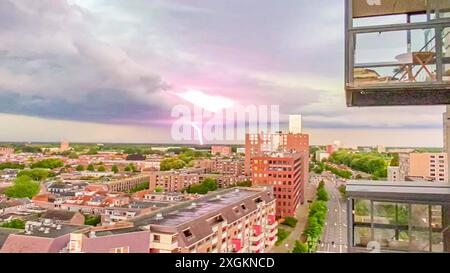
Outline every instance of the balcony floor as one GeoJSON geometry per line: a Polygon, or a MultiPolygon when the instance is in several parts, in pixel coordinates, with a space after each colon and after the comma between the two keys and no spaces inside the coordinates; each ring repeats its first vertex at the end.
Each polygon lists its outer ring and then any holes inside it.
{"type": "Polygon", "coordinates": [[[348,107],[359,107],[382,106],[393,106],[424,105],[450,105],[450,84],[412,84],[410,85],[369,86],[361,87],[348,87],[346,91],[347,103],[348,107]]]}

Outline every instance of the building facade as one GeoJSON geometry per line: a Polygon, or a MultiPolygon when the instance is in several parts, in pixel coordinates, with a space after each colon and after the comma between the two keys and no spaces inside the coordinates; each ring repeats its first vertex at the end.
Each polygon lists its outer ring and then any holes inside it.
{"type": "Polygon", "coordinates": [[[395,166],[388,166],[387,168],[388,176],[387,180],[393,182],[400,181],[399,178],[399,167],[395,166]]]}
{"type": "Polygon", "coordinates": [[[277,208],[276,217],[296,216],[295,215],[298,205],[304,202],[304,190],[305,182],[303,173],[305,168],[303,165],[304,161],[302,154],[275,154],[263,156],[255,157],[252,160],[252,185],[268,185],[273,186],[274,195],[277,203],[276,210],[277,208]]]}
{"type": "MultiPolygon", "coordinates": [[[[246,134],[245,170],[246,174],[250,175],[252,170],[251,165],[251,161],[254,156],[262,155],[265,153],[279,152],[298,153],[305,153],[309,155],[309,134],[293,134],[280,132],[275,134],[246,134]]],[[[303,165],[308,166],[309,162],[309,157],[304,157],[303,165]]],[[[308,173],[308,168],[304,172],[305,178],[306,180],[308,173]]]]}
{"type": "Polygon", "coordinates": [[[111,192],[122,192],[131,190],[144,183],[149,183],[150,181],[150,175],[139,175],[131,177],[110,181],[112,182],[107,182],[108,191],[111,192]]]}
{"type": "Polygon", "coordinates": [[[14,148],[4,147],[0,147],[0,155],[5,155],[14,154],[14,148]]]}
{"type": "Polygon", "coordinates": [[[149,190],[153,191],[158,188],[161,189],[165,192],[179,192],[187,188],[192,185],[198,184],[201,182],[200,178],[200,174],[196,173],[192,173],[180,171],[165,171],[163,172],[154,172],[149,175],[150,179],[149,190]]]}
{"type": "Polygon", "coordinates": [[[211,149],[211,154],[213,155],[217,155],[228,156],[232,155],[232,148],[229,146],[212,146],[211,149]]]}
{"type": "Polygon", "coordinates": [[[438,182],[448,182],[448,158],[446,153],[404,153],[399,155],[399,181],[406,181],[410,177],[421,177],[428,180],[432,180],[438,182]]]}
{"type": "Polygon", "coordinates": [[[129,222],[131,226],[123,223],[124,227],[96,228],[72,233],[70,237],[69,252],[78,253],[82,252],[87,253],[103,252],[126,253],[136,252],[143,253],[260,253],[267,252],[276,243],[277,225],[275,218],[275,201],[271,188],[241,188],[225,190],[202,197],[198,200],[185,202],[174,207],[167,208],[154,213],[139,217],[129,222]]]}

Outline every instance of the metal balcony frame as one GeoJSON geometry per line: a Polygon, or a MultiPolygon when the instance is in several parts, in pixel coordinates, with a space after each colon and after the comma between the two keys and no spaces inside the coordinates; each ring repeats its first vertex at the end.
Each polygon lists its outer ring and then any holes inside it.
{"type": "MultiPolygon", "coordinates": [[[[345,85],[347,105],[351,107],[357,106],[361,107],[370,106],[388,106],[411,105],[431,105],[450,104],[450,83],[443,81],[443,64],[450,63],[450,59],[442,56],[443,49],[442,36],[443,30],[450,27],[450,18],[440,18],[438,9],[436,12],[436,19],[430,21],[430,10],[427,11],[428,18],[427,22],[382,25],[358,27],[353,27],[353,0],[345,0],[345,85]],[[353,87],[355,62],[356,35],[363,33],[376,33],[407,30],[413,30],[416,29],[434,29],[435,33],[436,69],[436,82],[412,83],[396,83],[395,85],[375,84],[362,87],[353,87]]],[[[375,63],[373,67],[378,66],[375,63]]]]}

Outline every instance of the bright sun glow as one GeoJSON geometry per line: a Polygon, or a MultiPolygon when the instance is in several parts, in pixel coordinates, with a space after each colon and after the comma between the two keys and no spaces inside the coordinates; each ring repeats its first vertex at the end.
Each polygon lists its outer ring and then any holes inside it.
{"type": "Polygon", "coordinates": [[[236,103],[232,100],[224,97],[218,96],[213,96],[209,95],[197,90],[189,90],[183,93],[176,94],[183,99],[201,108],[211,112],[217,112],[223,109],[225,109],[233,106],[236,103]]]}

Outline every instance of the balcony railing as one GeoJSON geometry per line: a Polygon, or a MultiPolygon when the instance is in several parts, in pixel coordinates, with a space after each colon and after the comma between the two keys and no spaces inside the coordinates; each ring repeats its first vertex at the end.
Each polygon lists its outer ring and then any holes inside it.
{"type": "Polygon", "coordinates": [[[426,1],[414,0],[416,4],[408,6],[407,0],[394,1],[399,5],[393,7],[389,6],[392,1],[384,1],[378,6],[371,6],[361,0],[346,0],[347,5],[346,20],[346,68],[345,72],[347,99],[348,106],[420,105],[450,104],[450,19],[448,11],[450,7],[450,2],[442,6],[446,12],[432,11],[426,9],[427,3],[436,4],[438,0],[430,0],[426,1]],[[401,23],[388,24],[384,23],[389,18],[390,13],[395,13],[397,17],[403,15],[401,23]],[[358,25],[359,20],[368,18],[356,18],[352,16],[375,16],[370,18],[371,25],[358,25]],[[408,11],[416,6],[424,5],[423,11],[408,11]]]}

